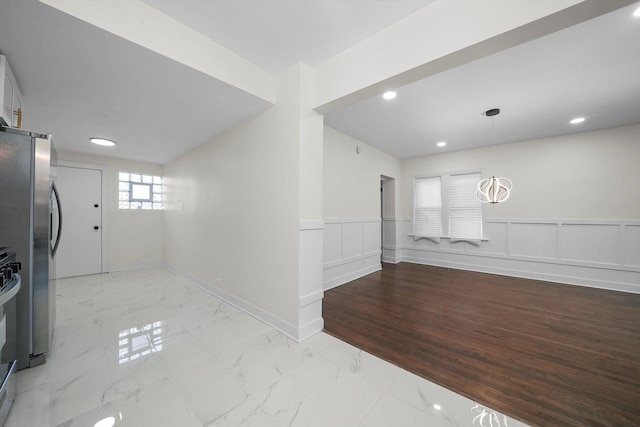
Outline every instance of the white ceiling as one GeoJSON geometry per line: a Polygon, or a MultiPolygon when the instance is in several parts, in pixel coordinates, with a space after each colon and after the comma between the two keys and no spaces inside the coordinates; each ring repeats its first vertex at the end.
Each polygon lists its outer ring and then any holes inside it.
{"type": "MultiPolygon", "coordinates": [[[[448,140],[447,150],[460,150],[493,142],[489,119],[480,114],[488,108],[500,107],[504,112],[495,119],[496,143],[501,143],[640,122],[640,19],[630,15],[640,3],[613,13],[406,86],[398,89],[398,98],[386,104],[377,97],[327,114],[327,124],[401,158],[433,153],[436,140],[448,140]],[[565,122],[576,114],[589,118],[581,127],[569,127],[565,122]]],[[[0,52],[7,56],[25,97],[24,127],[53,134],[58,148],[161,163],[172,159],[269,107],[268,102],[33,0],[10,0],[0,3],[0,52]],[[109,149],[89,145],[87,140],[91,135],[116,139],[119,146],[109,149]]],[[[299,60],[316,66],[334,55],[425,6],[432,0],[417,1],[245,0],[143,0],[147,3],[274,74],[299,60]]]]}
{"type": "Polygon", "coordinates": [[[397,89],[397,97],[391,102],[375,97],[325,115],[326,124],[399,158],[408,158],[495,144],[514,142],[640,123],[640,17],[634,17],[633,12],[640,4],[636,4],[583,23],[413,83],[397,89]],[[490,108],[501,108],[500,115],[489,118],[482,114],[490,108]],[[578,126],[569,124],[571,118],[584,116],[587,120],[578,126]],[[448,142],[445,148],[436,147],[438,141],[448,142]]]}
{"type": "Polygon", "coordinates": [[[270,72],[275,74],[300,61],[312,66],[316,66],[342,51],[429,4],[432,0],[238,0],[142,0],[146,3],[201,33],[270,72]]]}
{"type": "Polygon", "coordinates": [[[215,135],[269,107],[269,103],[169,59],[33,0],[11,0],[0,5],[0,52],[6,55],[25,98],[23,128],[53,134],[54,142],[59,149],[93,153],[158,163],[164,163],[205,142],[215,135]],[[90,144],[87,139],[93,135],[118,141],[117,147],[107,149],[90,144]]]}

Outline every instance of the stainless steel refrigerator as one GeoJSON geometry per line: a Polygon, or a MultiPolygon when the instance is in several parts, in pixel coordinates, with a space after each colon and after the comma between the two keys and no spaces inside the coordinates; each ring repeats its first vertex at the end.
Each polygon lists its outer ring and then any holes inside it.
{"type": "Polygon", "coordinates": [[[53,269],[53,260],[61,232],[60,202],[55,185],[55,172],[56,152],[50,135],[45,135],[14,128],[0,126],[0,246],[11,247],[15,252],[17,261],[22,263],[22,286],[16,297],[16,348],[17,370],[43,364],[51,348],[55,315],[55,277],[53,269]]]}

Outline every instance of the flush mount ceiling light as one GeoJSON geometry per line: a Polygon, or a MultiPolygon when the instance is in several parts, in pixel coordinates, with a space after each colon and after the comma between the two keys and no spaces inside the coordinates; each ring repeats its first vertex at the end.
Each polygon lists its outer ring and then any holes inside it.
{"type": "Polygon", "coordinates": [[[113,427],[115,424],[115,418],[113,417],[107,417],[97,422],[94,426],[95,427],[113,427]]]}
{"type": "Polygon", "coordinates": [[[394,91],[388,91],[383,94],[383,98],[386,100],[390,100],[394,99],[397,95],[398,94],[394,91]]]}
{"type": "MultiPolygon", "coordinates": [[[[481,180],[478,184],[476,197],[480,202],[494,204],[500,203],[506,201],[509,197],[512,186],[512,182],[506,178],[498,178],[494,176],[481,180]]],[[[485,111],[485,115],[488,117],[494,117],[500,113],[500,109],[496,108],[485,111]]],[[[495,143],[494,124],[492,118],[492,135],[493,143],[495,143]]]]}
{"type": "Polygon", "coordinates": [[[114,146],[117,144],[114,141],[102,138],[97,138],[93,137],[95,138],[90,138],[90,142],[94,144],[103,146],[107,146],[112,147],[110,146],[114,146]]]}
{"type": "Polygon", "coordinates": [[[443,147],[447,145],[447,142],[443,141],[441,141],[437,143],[438,148],[439,147],[443,147]]]}
{"type": "Polygon", "coordinates": [[[570,121],[570,124],[579,124],[585,121],[585,118],[583,117],[576,117],[570,121]]]}

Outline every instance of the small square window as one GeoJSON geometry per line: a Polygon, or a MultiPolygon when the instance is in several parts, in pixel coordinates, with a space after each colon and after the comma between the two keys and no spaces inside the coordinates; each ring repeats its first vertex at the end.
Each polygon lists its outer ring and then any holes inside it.
{"type": "Polygon", "coordinates": [[[158,176],[125,172],[119,172],[119,209],[135,209],[156,210],[163,209],[163,199],[162,195],[163,189],[162,182],[162,178],[158,176]]]}
{"type": "Polygon", "coordinates": [[[151,200],[151,185],[131,183],[131,188],[130,197],[132,201],[147,201],[151,200]]]}

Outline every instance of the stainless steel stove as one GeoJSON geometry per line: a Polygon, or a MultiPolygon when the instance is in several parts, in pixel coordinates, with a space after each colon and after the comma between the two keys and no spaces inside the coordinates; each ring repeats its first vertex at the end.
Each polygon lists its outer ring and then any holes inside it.
{"type": "Polygon", "coordinates": [[[21,287],[21,278],[18,272],[22,269],[21,263],[16,261],[16,254],[7,247],[0,247],[0,427],[4,424],[16,394],[16,382],[15,373],[17,365],[16,356],[16,296],[21,287]]]}

